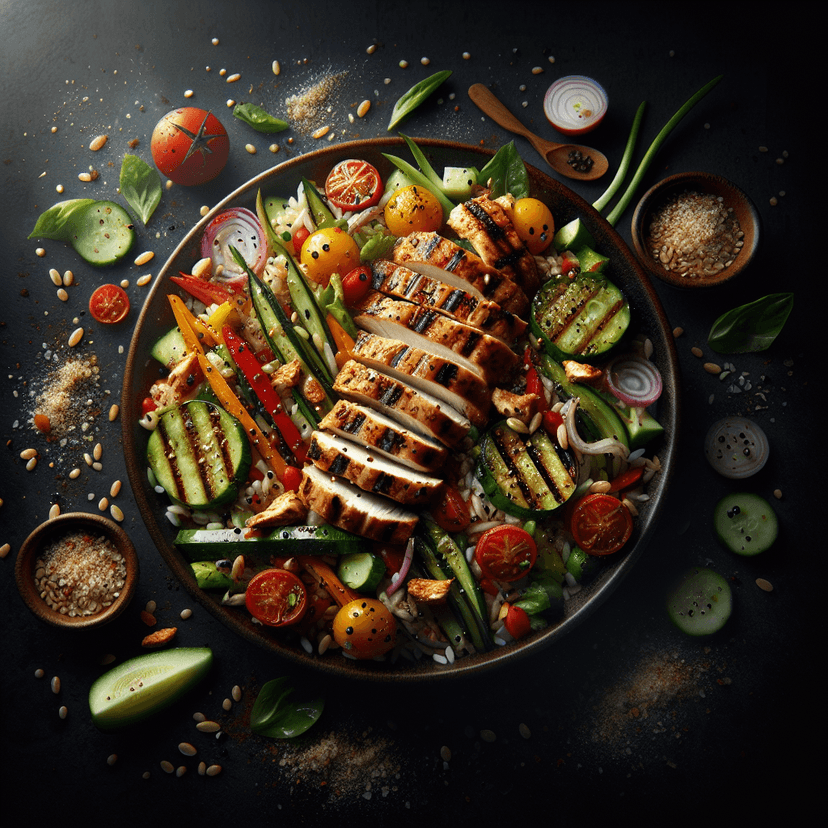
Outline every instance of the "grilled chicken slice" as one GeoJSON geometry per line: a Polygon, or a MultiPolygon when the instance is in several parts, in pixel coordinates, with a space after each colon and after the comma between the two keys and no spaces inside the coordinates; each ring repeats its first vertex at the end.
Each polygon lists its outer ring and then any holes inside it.
{"type": "Polygon", "coordinates": [[[500,271],[518,283],[526,295],[534,296],[540,284],[540,276],[534,257],[529,251],[515,229],[507,213],[501,204],[484,195],[458,205],[451,211],[447,223],[460,237],[469,241],[484,262],[500,271]]]}
{"type": "Polygon", "coordinates": [[[401,340],[406,343],[450,360],[454,360],[479,375],[489,384],[504,380],[517,365],[518,358],[515,352],[502,341],[469,326],[446,317],[432,310],[404,301],[391,298],[372,290],[354,307],[354,321],[358,327],[378,335],[401,340]]]}
{"type": "Polygon", "coordinates": [[[347,479],[364,491],[386,496],[403,505],[427,505],[443,484],[440,478],[414,471],[367,449],[352,441],[324,431],[315,431],[312,436],[307,455],[316,467],[324,471],[347,479]]]}
{"type": "Polygon", "coordinates": [[[418,520],[417,513],[407,510],[388,498],[363,491],[348,481],[325,472],[313,465],[307,465],[303,470],[303,477],[298,493],[307,506],[329,523],[342,529],[375,541],[396,544],[406,543],[413,532],[418,520]]]}
{"type": "Polygon", "coordinates": [[[376,260],[371,263],[373,289],[386,295],[410,301],[422,306],[431,308],[449,317],[477,328],[508,343],[514,342],[526,329],[527,323],[513,313],[504,310],[496,303],[481,297],[467,288],[461,288],[416,272],[407,267],[384,260],[376,260]]]}
{"type": "Polygon", "coordinates": [[[494,268],[488,265],[477,255],[433,232],[417,232],[398,240],[392,251],[393,262],[406,266],[415,271],[458,287],[472,288],[482,297],[495,302],[504,310],[525,318],[529,308],[529,300],[519,285],[494,268]]]}
{"type": "Polygon", "coordinates": [[[400,341],[361,331],[356,340],[351,354],[356,360],[437,397],[465,415],[476,426],[483,426],[487,421],[491,400],[490,386],[478,375],[459,364],[400,341]]]}
{"type": "Polygon", "coordinates": [[[425,472],[438,470],[446,460],[448,450],[445,445],[436,440],[404,427],[394,420],[380,412],[345,399],[339,399],[333,409],[319,422],[319,428],[356,440],[376,453],[416,470],[425,472]]]}
{"type": "Polygon", "coordinates": [[[409,428],[436,439],[450,447],[457,447],[468,434],[471,424],[469,420],[454,409],[433,396],[350,359],[342,368],[335,379],[334,389],[339,395],[355,402],[363,404],[387,414],[409,428]]]}

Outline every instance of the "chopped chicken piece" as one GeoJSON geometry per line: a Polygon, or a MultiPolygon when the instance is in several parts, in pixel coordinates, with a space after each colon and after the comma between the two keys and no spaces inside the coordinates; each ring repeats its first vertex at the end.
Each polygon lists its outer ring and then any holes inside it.
{"type": "Polygon", "coordinates": [[[502,416],[517,418],[528,425],[537,412],[544,407],[545,401],[538,394],[532,393],[518,395],[500,388],[495,388],[492,393],[492,401],[495,408],[502,416]]]}
{"type": "Polygon", "coordinates": [[[269,504],[265,510],[247,519],[245,525],[249,528],[294,525],[302,523],[307,519],[308,509],[304,502],[295,492],[287,491],[280,494],[269,504]]]}
{"type": "Polygon", "coordinates": [[[150,390],[150,395],[158,408],[162,408],[179,404],[197,393],[199,387],[204,379],[196,353],[191,353],[181,360],[170,373],[166,380],[160,380],[153,385],[150,390]]]}
{"type": "Polygon", "coordinates": [[[603,378],[603,371],[591,365],[583,363],[579,363],[573,360],[566,360],[562,362],[567,378],[570,382],[588,384],[600,384],[603,378]]]}
{"type": "Polygon", "coordinates": [[[417,603],[421,603],[433,605],[437,605],[445,603],[452,584],[454,579],[436,580],[413,578],[407,582],[408,595],[417,603]]]}
{"type": "Polygon", "coordinates": [[[278,392],[296,387],[301,382],[302,378],[301,363],[297,358],[290,362],[279,367],[270,377],[271,383],[278,392]]]}

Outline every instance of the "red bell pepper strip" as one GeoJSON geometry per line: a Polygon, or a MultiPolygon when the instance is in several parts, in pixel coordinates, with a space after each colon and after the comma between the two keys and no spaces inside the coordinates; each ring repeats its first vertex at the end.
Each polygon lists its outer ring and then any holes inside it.
{"type": "Polygon", "coordinates": [[[224,287],[210,283],[196,277],[182,272],[179,276],[170,276],[171,281],[180,286],[192,296],[201,301],[206,305],[217,304],[233,300],[236,294],[224,287]]]}
{"type": "Polygon", "coordinates": [[[284,410],[279,395],[271,384],[268,376],[247,343],[229,326],[224,326],[222,330],[224,341],[234,360],[249,384],[272,418],[275,425],[299,463],[304,463],[306,456],[306,446],[297,427],[284,410]]]}

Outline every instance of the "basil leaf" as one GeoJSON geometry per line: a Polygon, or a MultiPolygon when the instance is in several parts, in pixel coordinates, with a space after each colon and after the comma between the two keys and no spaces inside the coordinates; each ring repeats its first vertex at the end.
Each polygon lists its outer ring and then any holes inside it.
{"type": "Polygon", "coordinates": [[[516,199],[528,197],[530,188],[528,174],[525,165],[518,152],[513,141],[501,147],[480,172],[478,181],[486,187],[490,179],[491,198],[496,198],[509,193],[516,199]]]}
{"type": "Polygon", "coordinates": [[[360,249],[360,262],[368,262],[387,257],[390,253],[398,239],[391,233],[382,233],[378,232],[367,239],[360,249]]]}
{"type": "Polygon", "coordinates": [[[75,214],[79,211],[94,203],[94,199],[73,199],[57,203],[40,215],[33,230],[27,239],[39,238],[69,242],[71,238],[71,222],[75,214]]]}
{"type": "Polygon", "coordinates": [[[269,114],[266,110],[252,103],[242,103],[236,105],[233,110],[233,116],[246,123],[254,129],[263,133],[275,133],[283,131],[289,127],[288,123],[269,114]]]}
{"type": "Polygon", "coordinates": [[[401,96],[395,104],[391,116],[387,131],[392,131],[399,123],[413,112],[439,86],[452,74],[451,70],[443,70],[417,83],[401,96]]]}
{"type": "Polygon", "coordinates": [[[778,293],[768,295],[733,309],[720,316],[713,324],[708,336],[708,344],[716,353],[746,353],[766,350],[773,342],[784,326],[793,307],[793,293],[778,293]]]}
{"type": "Polygon", "coordinates": [[[292,700],[291,697],[295,691],[290,679],[282,677],[266,682],[263,686],[252,708],[250,722],[251,730],[259,735],[275,738],[292,738],[305,732],[317,721],[324,708],[324,700],[320,698],[310,699],[302,697],[292,700]]]}
{"type": "Polygon", "coordinates": [[[141,218],[145,226],[160,202],[163,190],[161,180],[157,171],[137,156],[125,154],[121,166],[119,185],[121,193],[128,203],[141,218]]]}

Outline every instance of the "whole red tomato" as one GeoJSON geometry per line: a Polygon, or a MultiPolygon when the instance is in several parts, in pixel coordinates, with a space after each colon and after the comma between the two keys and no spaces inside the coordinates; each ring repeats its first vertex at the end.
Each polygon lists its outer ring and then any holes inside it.
{"type": "Polygon", "coordinates": [[[210,113],[198,108],[184,107],[169,112],[156,124],[151,141],[151,150],[154,161],[160,172],[177,184],[189,186],[210,181],[220,173],[226,164],[229,153],[229,140],[225,129],[218,119],[210,113]]]}

